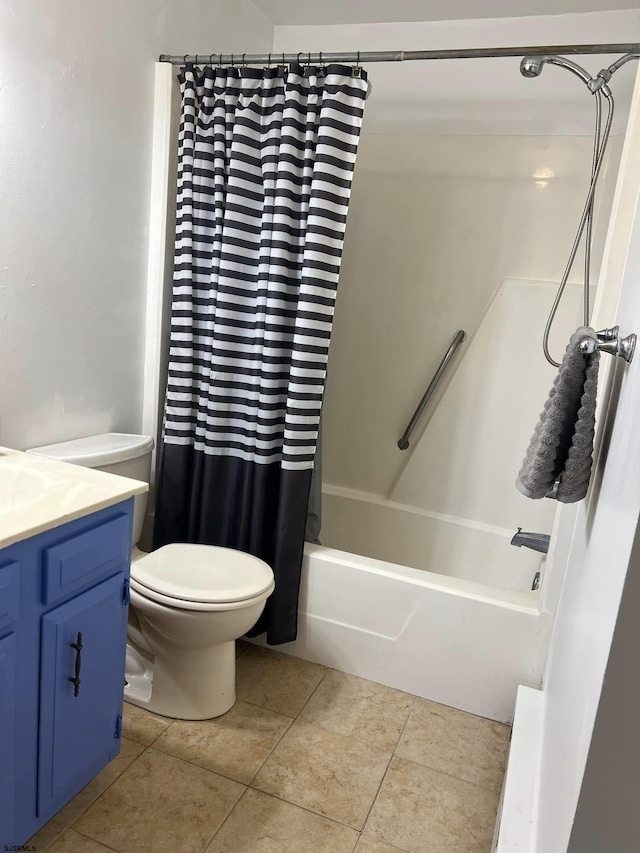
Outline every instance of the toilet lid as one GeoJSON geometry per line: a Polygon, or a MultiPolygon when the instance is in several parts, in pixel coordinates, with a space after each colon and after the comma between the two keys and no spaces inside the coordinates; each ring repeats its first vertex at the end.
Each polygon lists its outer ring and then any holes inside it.
{"type": "Polygon", "coordinates": [[[244,552],[222,547],[191,544],[169,544],[137,560],[131,567],[131,578],[149,589],[168,597],[184,601],[211,603],[237,602],[255,597],[266,591],[273,583],[273,572],[265,562],[244,552]]]}

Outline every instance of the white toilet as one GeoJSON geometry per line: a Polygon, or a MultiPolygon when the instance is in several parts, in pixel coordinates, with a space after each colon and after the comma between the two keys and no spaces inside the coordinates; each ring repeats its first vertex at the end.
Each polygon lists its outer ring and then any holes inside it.
{"type": "MultiPolygon", "coordinates": [[[[136,548],[141,534],[147,494],[135,497],[131,568],[131,606],[129,612],[125,697],[127,701],[161,715],[186,720],[208,719],[226,713],[235,703],[235,642],[257,622],[274,587],[273,572],[266,563],[244,552],[209,545],[171,544],[145,555],[136,548]]],[[[36,448],[28,452],[149,482],[153,439],[145,436],[110,433],[36,448]]]]}

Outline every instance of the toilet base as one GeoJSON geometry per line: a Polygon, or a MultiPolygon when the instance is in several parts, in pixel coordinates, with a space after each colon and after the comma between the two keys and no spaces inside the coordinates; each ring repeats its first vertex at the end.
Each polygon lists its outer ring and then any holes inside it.
{"type": "Polygon", "coordinates": [[[131,704],[146,708],[151,697],[153,684],[153,657],[128,642],[126,648],[125,678],[124,699],[131,704]]]}
{"type": "Polygon", "coordinates": [[[129,640],[127,650],[124,697],[125,701],[159,715],[182,720],[203,720],[220,716],[230,710],[235,702],[235,674],[236,668],[235,641],[224,642],[208,648],[200,649],[173,647],[169,659],[162,660],[157,656],[153,656],[129,640]]]}

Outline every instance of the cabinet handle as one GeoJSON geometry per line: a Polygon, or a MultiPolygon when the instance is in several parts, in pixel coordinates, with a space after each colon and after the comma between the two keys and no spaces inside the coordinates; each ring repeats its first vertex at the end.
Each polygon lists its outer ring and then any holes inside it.
{"type": "Polygon", "coordinates": [[[76,650],[75,671],[75,677],[69,677],[69,681],[74,685],[74,697],[78,697],[81,680],[80,678],[81,664],[81,652],[83,647],[82,638],[82,633],[78,631],[76,643],[71,643],[70,647],[76,650]]]}

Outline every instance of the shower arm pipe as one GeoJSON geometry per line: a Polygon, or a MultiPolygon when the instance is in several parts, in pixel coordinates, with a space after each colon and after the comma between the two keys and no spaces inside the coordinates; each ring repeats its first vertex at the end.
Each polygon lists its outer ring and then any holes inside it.
{"type": "Polygon", "coordinates": [[[542,55],[557,54],[564,55],[633,54],[629,57],[623,56],[605,71],[610,75],[629,59],[640,57],[640,43],[620,43],[526,46],[396,51],[356,51],[339,53],[308,51],[295,53],[273,52],[260,54],[224,53],[172,55],[160,54],[159,61],[182,66],[186,64],[205,65],[269,65],[274,63],[291,64],[325,64],[338,63],[358,65],[362,63],[463,59],[520,57],[528,55],[542,55]]]}
{"type": "MultiPolygon", "coordinates": [[[[541,70],[542,65],[547,64],[555,65],[569,71],[581,80],[594,95],[600,93],[608,97],[611,93],[607,84],[614,72],[609,73],[609,69],[605,70],[608,75],[606,78],[592,77],[586,70],[576,63],[564,56],[541,56],[529,54],[523,60],[521,64],[521,72],[525,76],[538,76],[541,70]],[[526,73],[526,69],[527,63],[533,63],[536,67],[535,73],[526,73]]],[[[610,68],[617,70],[614,63],[610,68]]],[[[622,60],[627,57],[621,57],[622,60]]]]}
{"type": "Polygon", "coordinates": [[[614,73],[629,61],[640,59],[640,53],[634,50],[626,52],[626,55],[620,57],[607,68],[603,68],[594,78],[593,83],[594,88],[600,88],[608,83],[614,73]]]}
{"type": "Polygon", "coordinates": [[[466,338],[466,334],[464,330],[457,330],[449,347],[410,420],[402,436],[397,443],[398,449],[403,450],[408,449],[410,437],[422,414],[455,352],[458,347],[466,338]]]}

